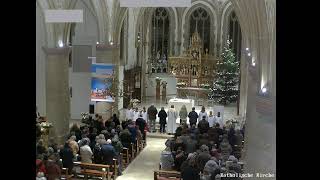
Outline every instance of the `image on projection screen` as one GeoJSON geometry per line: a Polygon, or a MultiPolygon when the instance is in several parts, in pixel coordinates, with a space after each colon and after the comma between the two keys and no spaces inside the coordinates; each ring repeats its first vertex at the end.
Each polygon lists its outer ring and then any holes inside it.
{"type": "Polygon", "coordinates": [[[109,64],[92,64],[91,71],[92,71],[91,84],[91,101],[99,101],[114,102],[115,100],[111,92],[112,87],[113,75],[114,66],[109,64]]]}

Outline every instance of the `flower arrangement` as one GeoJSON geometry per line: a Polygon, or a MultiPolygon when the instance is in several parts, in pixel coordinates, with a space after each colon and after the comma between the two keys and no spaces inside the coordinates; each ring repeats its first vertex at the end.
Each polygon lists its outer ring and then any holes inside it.
{"type": "Polygon", "coordinates": [[[139,103],[141,102],[137,99],[132,99],[131,98],[130,103],[139,103]]]}
{"type": "Polygon", "coordinates": [[[51,128],[53,126],[52,123],[47,122],[44,122],[40,123],[41,130],[41,134],[44,135],[48,135],[49,133],[49,128],[51,128]]]}
{"type": "Polygon", "coordinates": [[[86,112],[81,112],[82,120],[90,118],[89,117],[89,113],[88,112],[84,113],[86,112]]]}
{"type": "Polygon", "coordinates": [[[137,99],[131,99],[130,101],[130,105],[134,108],[136,108],[138,104],[139,103],[141,102],[137,99]]]}

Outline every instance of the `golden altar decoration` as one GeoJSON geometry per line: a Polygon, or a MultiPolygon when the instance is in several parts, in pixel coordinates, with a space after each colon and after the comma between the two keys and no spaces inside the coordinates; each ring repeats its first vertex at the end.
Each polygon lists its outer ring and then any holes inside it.
{"type": "Polygon", "coordinates": [[[184,52],[182,56],[176,57],[168,57],[168,63],[169,73],[175,76],[177,80],[177,89],[186,89],[190,88],[194,90],[195,89],[199,91],[203,91],[202,96],[206,96],[213,81],[216,62],[216,58],[208,53],[208,49],[203,50],[203,45],[202,41],[198,32],[197,31],[191,36],[190,41],[189,48],[184,52]]]}

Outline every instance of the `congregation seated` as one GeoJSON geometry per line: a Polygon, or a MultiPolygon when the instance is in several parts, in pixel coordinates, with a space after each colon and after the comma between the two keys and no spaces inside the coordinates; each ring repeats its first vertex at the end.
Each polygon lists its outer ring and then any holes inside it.
{"type": "MultiPolygon", "coordinates": [[[[168,171],[163,174],[176,171],[181,173],[181,178],[184,180],[199,180],[201,179],[208,180],[220,178],[220,173],[242,173],[242,168],[239,162],[242,146],[241,145],[243,138],[242,134],[240,130],[231,130],[232,126],[228,129],[221,129],[220,124],[217,123],[210,127],[203,114],[203,118],[199,123],[197,129],[195,124],[192,124],[191,127],[185,126],[181,126],[176,130],[177,134],[173,138],[169,138],[166,142],[167,149],[162,152],[160,159],[161,164],[170,164],[169,165],[168,171]],[[169,157],[173,156],[173,165],[171,165],[169,160],[165,161],[166,154],[169,157]],[[229,139],[233,141],[229,143],[229,139]],[[170,152],[167,152],[169,148],[170,152]]],[[[164,170],[162,165],[160,170],[164,170]]]]}
{"type": "Polygon", "coordinates": [[[86,173],[85,168],[102,168],[101,174],[96,174],[91,171],[86,174],[92,176],[99,176],[103,174],[108,174],[108,177],[116,178],[117,176],[122,174],[123,166],[123,161],[122,153],[126,153],[126,154],[130,160],[125,163],[126,167],[134,157],[134,150],[132,144],[139,142],[136,147],[140,149],[140,144],[143,138],[143,134],[141,130],[142,127],[144,131],[145,121],[139,122],[138,120],[137,127],[133,121],[122,122],[122,125],[126,128],[122,129],[120,122],[115,113],[112,118],[104,123],[104,121],[101,116],[97,114],[94,119],[84,125],[79,126],[76,122],[73,124],[67,137],[64,145],[58,145],[53,138],[50,139],[47,148],[45,147],[43,139],[41,139],[41,128],[39,123],[35,124],[38,129],[36,149],[37,159],[36,158],[37,172],[37,179],[42,180],[48,179],[52,180],[64,178],[79,177],[78,172],[74,168],[75,164],[78,167],[83,168],[80,174],[86,173]],[[106,172],[102,172],[104,167],[108,167],[106,172]],[[127,147],[127,151],[123,151],[125,146],[127,147]]]}

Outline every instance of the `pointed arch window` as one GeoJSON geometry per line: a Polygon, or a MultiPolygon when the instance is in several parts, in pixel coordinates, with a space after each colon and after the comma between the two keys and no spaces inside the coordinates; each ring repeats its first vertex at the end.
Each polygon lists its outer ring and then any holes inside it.
{"type": "MultiPolygon", "coordinates": [[[[203,8],[199,7],[192,12],[190,19],[190,36],[191,37],[193,33],[197,31],[199,34],[202,40],[204,50],[207,49],[208,49],[208,53],[210,50],[210,16],[208,12],[203,8]]],[[[189,37],[189,42],[190,40],[190,38],[189,37]]]]}
{"type": "Polygon", "coordinates": [[[231,46],[232,47],[234,54],[235,52],[236,60],[240,61],[241,51],[241,42],[242,38],[240,25],[237,17],[234,11],[230,14],[229,19],[229,39],[232,39],[231,46]]]}
{"type": "Polygon", "coordinates": [[[161,57],[165,56],[167,57],[169,50],[169,15],[168,11],[165,8],[161,7],[160,8],[156,8],[153,14],[152,21],[152,37],[151,52],[154,54],[158,54],[158,52],[161,57]]]}

